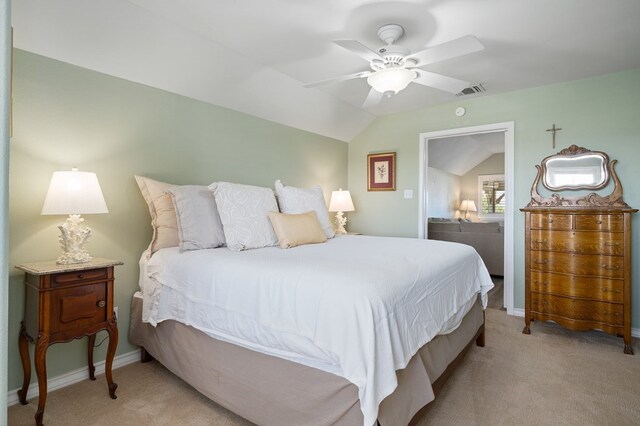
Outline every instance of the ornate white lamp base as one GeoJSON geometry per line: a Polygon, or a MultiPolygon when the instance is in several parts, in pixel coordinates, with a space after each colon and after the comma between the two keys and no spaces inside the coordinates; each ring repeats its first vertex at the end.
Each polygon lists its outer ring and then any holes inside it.
{"type": "Polygon", "coordinates": [[[69,215],[65,223],[58,226],[61,232],[59,240],[63,253],[57,260],[57,264],[74,264],[90,262],[92,258],[84,247],[84,245],[89,239],[91,235],[91,228],[81,225],[85,220],[78,215],[69,215]]]}
{"type": "Polygon", "coordinates": [[[336,234],[342,235],[347,233],[345,226],[347,222],[347,218],[343,216],[343,212],[339,210],[336,214],[335,222],[337,227],[336,234]]]}

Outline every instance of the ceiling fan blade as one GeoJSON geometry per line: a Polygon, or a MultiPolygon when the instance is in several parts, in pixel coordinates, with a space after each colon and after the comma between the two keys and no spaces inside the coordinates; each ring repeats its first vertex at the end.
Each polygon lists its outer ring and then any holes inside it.
{"type": "Polygon", "coordinates": [[[472,53],[483,50],[484,48],[483,44],[473,35],[468,35],[463,37],[431,47],[408,56],[406,59],[413,59],[417,61],[417,66],[419,67],[472,53]]]}
{"type": "Polygon", "coordinates": [[[370,49],[356,40],[335,40],[332,42],[355,54],[363,58],[369,62],[375,60],[382,61],[386,60],[376,52],[370,49]]]}
{"type": "Polygon", "coordinates": [[[377,105],[382,99],[383,95],[384,94],[377,91],[373,88],[372,87],[364,103],[363,104],[363,108],[368,108],[377,105]]]}
{"type": "Polygon", "coordinates": [[[444,91],[454,94],[457,94],[470,85],[468,82],[427,71],[414,69],[418,75],[413,81],[413,82],[438,89],[444,91]]]}
{"type": "Polygon", "coordinates": [[[305,84],[302,86],[306,88],[311,88],[326,84],[353,79],[359,78],[363,78],[367,77],[372,73],[369,71],[364,71],[362,72],[354,73],[352,74],[335,77],[311,83],[305,84]]]}

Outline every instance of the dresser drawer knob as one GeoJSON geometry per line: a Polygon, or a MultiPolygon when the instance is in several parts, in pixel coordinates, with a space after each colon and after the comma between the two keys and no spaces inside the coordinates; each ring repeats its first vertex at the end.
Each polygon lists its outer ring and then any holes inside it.
{"type": "Polygon", "coordinates": [[[78,274],[77,277],[77,278],[81,280],[85,278],[86,277],[82,274],[78,274]]]}
{"type": "Polygon", "coordinates": [[[612,292],[618,294],[620,293],[620,290],[616,289],[611,290],[606,288],[602,288],[602,291],[606,293],[607,292],[612,292]]]}
{"type": "Polygon", "coordinates": [[[534,263],[539,264],[548,264],[549,260],[548,262],[548,259],[544,259],[543,261],[534,261],[534,263]]]}
{"type": "Polygon", "coordinates": [[[603,221],[601,220],[597,220],[596,224],[597,223],[599,225],[603,223],[603,221]]]}
{"type": "Polygon", "coordinates": [[[548,221],[548,223],[553,223],[553,219],[551,218],[549,218],[548,221]]]}
{"type": "Polygon", "coordinates": [[[104,300],[99,300],[101,301],[98,301],[97,305],[100,309],[101,308],[105,307],[106,303],[104,300]]]}
{"type": "Polygon", "coordinates": [[[605,246],[612,247],[616,247],[620,245],[620,243],[604,243],[605,246]]]}

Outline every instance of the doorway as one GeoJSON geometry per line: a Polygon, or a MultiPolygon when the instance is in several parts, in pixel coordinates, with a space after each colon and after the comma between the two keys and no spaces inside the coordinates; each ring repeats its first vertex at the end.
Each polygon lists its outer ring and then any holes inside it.
{"type": "Polygon", "coordinates": [[[429,200],[430,191],[429,184],[429,143],[439,141],[443,139],[456,137],[475,136],[493,133],[504,135],[504,277],[504,288],[503,303],[508,315],[514,315],[514,198],[514,122],[504,122],[484,125],[422,133],[419,136],[419,212],[418,237],[426,239],[428,234],[429,200]]]}

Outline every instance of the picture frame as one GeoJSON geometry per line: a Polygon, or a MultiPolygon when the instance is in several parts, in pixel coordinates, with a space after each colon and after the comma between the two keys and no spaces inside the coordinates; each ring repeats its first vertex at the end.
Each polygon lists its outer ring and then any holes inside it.
{"type": "Polygon", "coordinates": [[[368,191],[396,191],[396,152],[386,152],[382,153],[369,154],[367,157],[367,173],[368,191]]]}

